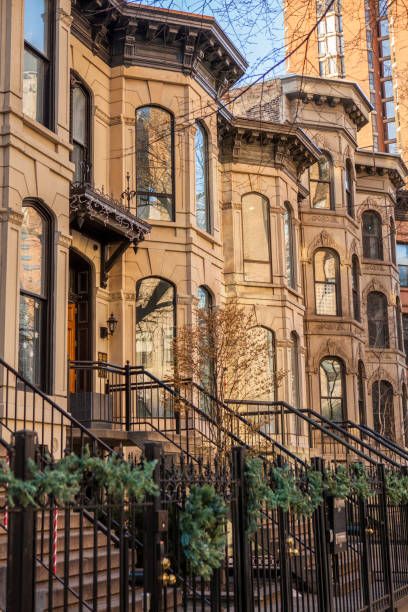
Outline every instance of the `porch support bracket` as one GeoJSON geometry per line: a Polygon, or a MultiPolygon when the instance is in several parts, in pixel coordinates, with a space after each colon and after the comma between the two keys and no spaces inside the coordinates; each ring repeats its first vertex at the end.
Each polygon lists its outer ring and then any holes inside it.
{"type": "Polygon", "coordinates": [[[108,259],[107,255],[108,249],[108,244],[102,244],[101,255],[101,287],[106,288],[107,286],[108,276],[110,271],[116,262],[127,250],[133,243],[136,250],[138,242],[125,239],[127,240],[122,241],[116,249],[108,259]]]}

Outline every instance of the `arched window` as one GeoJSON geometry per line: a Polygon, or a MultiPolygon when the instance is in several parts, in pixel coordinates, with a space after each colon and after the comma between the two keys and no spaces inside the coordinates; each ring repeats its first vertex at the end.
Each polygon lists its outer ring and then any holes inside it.
{"type": "Polygon", "coordinates": [[[345,384],[344,365],[340,358],[328,356],[323,359],[320,364],[320,390],[321,414],[325,417],[333,421],[340,422],[344,420],[345,416],[345,384]]]}
{"type": "Polygon", "coordinates": [[[196,215],[196,222],[198,227],[203,230],[210,233],[211,231],[210,204],[209,201],[209,184],[208,171],[209,167],[208,150],[208,140],[206,131],[200,122],[196,122],[196,128],[194,145],[195,151],[195,193],[196,215]]]}
{"type": "Polygon", "coordinates": [[[167,110],[154,106],[145,106],[136,110],[136,185],[138,214],[142,219],[173,221],[175,216],[174,205],[174,122],[172,114],[167,110]]]}
{"type": "Polygon", "coordinates": [[[354,218],[354,191],[353,176],[351,160],[347,159],[346,162],[344,178],[345,176],[345,182],[346,204],[347,212],[350,216],[354,218]]]}
{"type": "Polygon", "coordinates": [[[373,211],[365,211],[362,216],[363,224],[362,232],[363,234],[363,254],[364,258],[370,259],[383,260],[382,223],[379,214],[373,211]]]}
{"type": "Polygon", "coordinates": [[[359,417],[359,421],[361,425],[367,425],[366,409],[365,386],[365,370],[363,362],[359,359],[358,366],[358,371],[357,375],[358,379],[357,381],[358,385],[358,399],[359,417]]]}
{"type": "Polygon", "coordinates": [[[310,198],[312,208],[327,209],[334,209],[332,193],[332,164],[329,155],[325,154],[315,165],[311,166],[309,175],[310,181],[310,198]]]}
{"type": "Polygon", "coordinates": [[[394,409],[393,411],[393,389],[390,382],[383,380],[378,380],[373,383],[372,388],[373,413],[374,423],[374,429],[382,435],[391,439],[395,439],[394,409]]]}
{"type": "Polygon", "coordinates": [[[136,282],[136,347],[137,365],[142,365],[160,379],[173,376],[173,343],[175,328],[175,290],[173,285],[166,280],[156,277],[149,277],[136,282]]]}
{"type": "Polygon", "coordinates": [[[284,222],[284,241],[285,255],[286,275],[288,286],[292,288],[295,288],[296,281],[295,266],[294,245],[292,217],[292,210],[289,203],[285,203],[284,222]]]}
{"type": "Polygon", "coordinates": [[[398,348],[400,351],[404,351],[403,333],[402,328],[402,314],[400,298],[398,296],[396,299],[396,305],[395,310],[396,320],[397,338],[397,342],[398,348]]]}
{"type": "Polygon", "coordinates": [[[246,280],[266,282],[270,282],[271,278],[270,251],[269,203],[265,197],[256,193],[250,193],[242,197],[242,224],[244,256],[244,272],[246,280]]]}
{"type": "Polygon", "coordinates": [[[390,244],[391,260],[393,264],[397,264],[396,249],[396,231],[394,219],[391,218],[390,225],[390,244]]]}
{"type": "Polygon", "coordinates": [[[198,299],[198,308],[207,310],[213,307],[213,300],[212,295],[208,289],[204,286],[199,286],[198,289],[197,293],[198,299]]]}
{"type": "Polygon", "coordinates": [[[358,258],[355,254],[352,257],[352,268],[351,272],[352,276],[352,289],[353,311],[354,320],[361,321],[360,300],[360,270],[358,258]]]}
{"type": "Polygon", "coordinates": [[[320,249],[315,252],[314,259],[315,291],[316,314],[323,315],[341,315],[340,298],[339,265],[338,254],[330,249],[320,249]]]}
{"type": "Polygon", "coordinates": [[[91,162],[90,146],[91,140],[91,105],[90,96],[84,85],[72,73],[71,78],[71,138],[73,147],[72,156],[72,160],[75,164],[74,183],[84,183],[88,182],[90,178],[91,162]]]}
{"type": "Polygon", "coordinates": [[[376,348],[389,348],[388,308],[386,296],[380,292],[370,292],[367,297],[367,314],[368,324],[369,346],[376,348]]]}
{"type": "Polygon", "coordinates": [[[50,246],[51,226],[50,218],[36,202],[28,202],[23,204],[23,222],[21,230],[20,251],[20,296],[19,319],[19,371],[32,383],[45,390],[49,379],[49,360],[50,331],[49,301],[50,281],[49,277],[51,250],[50,246]]]}

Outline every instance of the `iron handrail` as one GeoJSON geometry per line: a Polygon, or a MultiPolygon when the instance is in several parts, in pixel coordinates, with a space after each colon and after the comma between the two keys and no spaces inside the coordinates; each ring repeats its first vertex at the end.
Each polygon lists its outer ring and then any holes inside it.
{"type": "MultiPolygon", "coordinates": [[[[110,454],[116,454],[115,451],[104,442],[96,436],[88,429],[68,412],[61,407],[42,391],[28,380],[0,357],[0,365],[8,371],[27,388],[31,390],[34,394],[38,396],[69,422],[83,434],[91,439],[94,444],[101,446],[104,450],[110,454]]],[[[2,416],[0,416],[0,425],[2,420],[2,416]]],[[[0,384],[0,390],[3,385],[0,384]]]]}
{"type": "MultiPolygon", "coordinates": [[[[346,432],[340,425],[335,422],[331,421],[319,413],[310,408],[302,409],[298,409],[283,401],[272,401],[274,402],[251,400],[228,400],[228,404],[239,404],[263,406],[269,406],[283,407],[287,412],[287,414],[293,414],[307,422],[310,426],[315,427],[319,431],[326,434],[334,440],[368,461],[374,465],[378,463],[345,441],[345,440],[333,433],[330,429],[334,429],[341,435],[347,435],[349,439],[376,455],[384,462],[391,463],[396,467],[400,467],[398,463],[390,458],[380,451],[372,447],[349,432],[346,432]],[[306,412],[314,418],[319,420],[327,426],[325,428],[311,418],[305,415],[306,412]]],[[[266,414],[270,414],[269,411],[262,412],[258,411],[252,415],[266,414]]],[[[247,410],[244,414],[251,414],[247,410]]]]}
{"type": "Polygon", "coordinates": [[[354,428],[381,444],[393,452],[408,460],[408,450],[406,450],[401,446],[395,443],[394,441],[383,436],[366,425],[361,424],[348,420],[342,422],[342,425],[349,427],[354,428]]]}

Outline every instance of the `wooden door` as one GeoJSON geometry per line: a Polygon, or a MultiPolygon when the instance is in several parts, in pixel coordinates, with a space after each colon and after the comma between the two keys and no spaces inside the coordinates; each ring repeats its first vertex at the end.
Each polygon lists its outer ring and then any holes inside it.
{"type": "MultiPolygon", "coordinates": [[[[69,303],[68,306],[68,361],[75,361],[76,357],[76,305],[73,303],[69,303]]],[[[75,370],[71,369],[69,371],[69,392],[74,393],[76,389],[76,375],[75,370]]]]}

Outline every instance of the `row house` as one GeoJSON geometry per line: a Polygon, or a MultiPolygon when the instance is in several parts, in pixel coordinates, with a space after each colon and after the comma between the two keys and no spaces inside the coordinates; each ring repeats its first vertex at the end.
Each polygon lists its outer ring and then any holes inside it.
{"type": "Polygon", "coordinates": [[[0,167],[0,355],[26,379],[88,423],[87,406],[99,402],[93,380],[78,368],[68,369],[68,361],[142,365],[160,380],[173,377],[173,338],[177,327],[192,321],[196,307],[217,307],[232,298],[254,311],[271,348],[270,377],[279,369],[287,374],[268,400],[284,400],[297,407],[309,407],[335,422],[355,420],[403,442],[407,395],[398,270],[396,263],[394,206],[407,170],[399,155],[358,149],[357,132],[369,123],[372,106],[355,83],[327,78],[288,76],[246,88],[235,87],[246,68],[245,60],[213,18],[111,0],[0,0],[0,167]]]}

